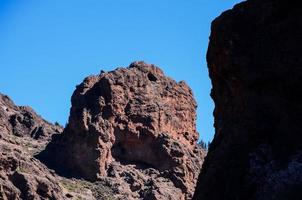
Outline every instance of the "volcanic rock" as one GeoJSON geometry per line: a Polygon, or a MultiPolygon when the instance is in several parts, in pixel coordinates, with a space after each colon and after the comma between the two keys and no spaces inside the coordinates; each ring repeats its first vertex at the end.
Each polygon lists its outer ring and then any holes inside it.
{"type": "Polygon", "coordinates": [[[2,135],[6,134],[7,135],[11,135],[19,137],[30,137],[40,142],[44,141],[48,141],[51,137],[52,134],[62,132],[63,128],[58,125],[54,125],[41,118],[39,115],[37,115],[33,109],[27,106],[16,106],[10,98],[6,95],[0,94],[0,134],[2,135]]]}
{"type": "Polygon", "coordinates": [[[0,159],[0,199],[13,200],[29,199],[27,200],[36,199],[65,199],[62,189],[59,184],[57,177],[50,172],[46,167],[37,160],[31,157],[29,153],[21,146],[13,144],[0,140],[0,152],[1,150],[0,159]]]}
{"type": "Polygon", "coordinates": [[[49,169],[38,160],[34,156],[43,150],[53,134],[59,134],[63,131],[60,126],[52,124],[43,119],[38,115],[29,107],[17,106],[12,102],[8,96],[0,94],[0,200],[71,200],[76,200],[80,199],[87,200],[114,200],[113,193],[111,189],[102,182],[91,183],[83,180],[76,180],[64,178],[59,176],[49,169]]]}
{"type": "Polygon", "coordinates": [[[207,57],[208,65],[213,87],[211,95],[215,103],[215,126],[216,132],[197,184],[197,188],[193,199],[204,200],[238,199],[261,200],[275,200],[302,199],[302,137],[300,124],[302,119],[302,59],[301,55],[302,49],[302,25],[301,4],[297,1],[273,0],[248,0],[237,5],[231,10],[226,11],[212,23],[212,30],[207,57]]]}
{"type": "Polygon", "coordinates": [[[72,177],[83,178],[91,181],[102,180],[106,182],[116,189],[116,196],[125,199],[172,199],[179,200],[192,198],[197,177],[202,164],[205,151],[196,145],[198,134],[196,130],[196,104],[191,89],[183,82],[177,82],[165,76],[158,67],[141,62],[134,62],[127,68],[121,68],[108,72],[102,72],[98,75],[87,77],[76,89],[71,99],[72,105],[68,124],[62,135],[56,135],[46,149],[38,157],[50,167],[55,169],[59,173],[72,177]]]}
{"type": "Polygon", "coordinates": [[[8,96],[0,94],[0,199],[8,200],[35,199],[65,199],[61,188],[56,177],[41,163],[32,157],[33,154],[39,152],[46,144],[52,134],[61,132],[62,128],[59,126],[53,125],[44,120],[29,107],[17,106],[12,102],[8,96]]]}

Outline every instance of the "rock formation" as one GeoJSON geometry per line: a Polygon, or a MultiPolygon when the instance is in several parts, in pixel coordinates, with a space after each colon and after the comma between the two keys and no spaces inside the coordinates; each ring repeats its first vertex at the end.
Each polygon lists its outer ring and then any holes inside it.
{"type": "Polygon", "coordinates": [[[81,180],[68,179],[60,177],[50,170],[40,162],[33,157],[44,149],[53,134],[60,134],[62,130],[61,126],[54,125],[44,120],[29,107],[17,106],[10,100],[8,96],[0,94],[0,200],[76,200],[80,199],[87,200],[114,200],[113,193],[111,189],[101,182],[91,183],[81,180]]]}
{"type": "Polygon", "coordinates": [[[50,140],[50,136],[55,133],[59,133],[62,132],[62,127],[51,124],[43,119],[33,111],[30,107],[26,106],[16,106],[8,96],[0,94],[0,136],[8,135],[20,137],[31,137],[31,138],[41,142],[45,141],[50,140]]]}
{"type": "Polygon", "coordinates": [[[57,181],[55,176],[44,166],[37,160],[32,157],[32,154],[41,150],[52,134],[62,132],[61,127],[50,124],[41,118],[29,107],[17,106],[5,95],[0,94],[0,176],[0,199],[8,200],[29,199],[64,199],[63,192],[57,181]]]}
{"type": "Polygon", "coordinates": [[[208,65],[213,87],[211,95],[215,103],[215,109],[214,113],[216,133],[198,181],[197,188],[193,199],[204,200],[238,199],[261,200],[275,200],[302,199],[302,137],[300,124],[302,117],[302,59],[301,55],[302,49],[302,24],[301,5],[296,1],[274,0],[248,0],[237,5],[231,10],[225,12],[212,23],[212,29],[207,57],[208,65]]]}
{"type": "Polygon", "coordinates": [[[99,180],[106,182],[112,187],[116,189],[117,197],[124,199],[172,199],[179,200],[192,198],[197,177],[202,164],[205,152],[196,145],[198,134],[195,127],[196,113],[196,104],[191,89],[183,82],[178,83],[164,75],[158,67],[140,62],[135,62],[127,68],[119,68],[113,71],[87,77],[76,89],[72,97],[72,105],[68,124],[62,135],[56,135],[45,151],[40,154],[39,158],[56,171],[67,176],[82,178],[92,181],[99,180]]]}

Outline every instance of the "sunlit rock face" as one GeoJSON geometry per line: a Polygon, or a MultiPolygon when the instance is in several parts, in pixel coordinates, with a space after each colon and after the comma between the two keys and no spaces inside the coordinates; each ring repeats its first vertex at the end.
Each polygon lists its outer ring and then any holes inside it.
{"type": "Polygon", "coordinates": [[[205,152],[196,145],[198,134],[196,130],[196,104],[191,89],[183,82],[177,82],[165,76],[158,67],[142,62],[134,62],[127,68],[121,68],[108,72],[102,72],[98,75],[87,77],[76,89],[72,97],[72,105],[68,124],[63,134],[54,139],[42,156],[47,163],[63,173],[91,180],[103,179],[117,189],[117,194],[128,199],[190,199],[194,191],[196,180],[202,164],[205,152]]]}
{"type": "Polygon", "coordinates": [[[32,155],[42,150],[49,140],[52,134],[57,134],[63,131],[60,126],[54,125],[48,122],[35,113],[34,110],[29,107],[15,105],[13,101],[6,95],[0,94],[0,199],[9,200],[36,199],[65,199],[63,190],[60,186],[57,176],[52,173],[41,163],[36,159],[34,159],[32,155]]]}
{"type": "Polygon", "coordinates": [[[302,49],[302,24],[301,5],[296,1],[274,0],[248,0],[237,5],[231,10],[226,11],[212,23],[212,27],[207,58],[210,76],[213,86],[211,95],[215,103],[215,109],[214,113],[216,133],[198,181],[194,199],[198,200],[245,199],[269,200],[302,199],[301,189],[302,185],[302,137],[300,123],[302,119],[302,59],[301,55],[302,49]]]}

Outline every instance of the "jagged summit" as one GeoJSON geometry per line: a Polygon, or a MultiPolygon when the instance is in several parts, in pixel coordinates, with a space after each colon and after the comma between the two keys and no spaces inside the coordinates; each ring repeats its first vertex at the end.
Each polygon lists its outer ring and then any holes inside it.
{"type": "Polygon", "coordinates": [[[196,118],[196,104],[191,89],[183,82],[179,83],[165,76],[160,68],[143,62],[134,62],[127,68],[119,68],[115,70],[88,77],[77,87],[71,99],[72,105],[68,124],[63,134],[52,141],[41,155],[41,159],[45,161],[48,165],[63,173],[69,172],[71,176],[81,177],[90,180],[104,179],[118,186],[118,193],[128,199],[170,199],[189,199],[193,192],[195,181],[205,153],[196,146],[198,135],[195,122],[196,118]]]}

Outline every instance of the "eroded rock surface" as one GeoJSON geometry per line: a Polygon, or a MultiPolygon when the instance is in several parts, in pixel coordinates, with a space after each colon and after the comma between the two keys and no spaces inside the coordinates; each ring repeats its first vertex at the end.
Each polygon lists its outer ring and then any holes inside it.
{"type": "Polygon", "coordinates": [[[63,128],[48,123],[39,116],[29,107],[17,106],[7,96],[0,94],[0,199],[8,200],[29,199],[65,199],[62,189],[60,186],[56,176],[41,163],[32,156],[44,147],[52,134],[61,132],[63,128]]]}
{"type": "Polygon", "coordinates": [[[10,135],[18,137],[29,137],[41,142],[50,140],[51,134],[58,133],[62,132],[62,127],[52,124],[43,119],[33,111],[33,109],[27,106],[16,106],[10,98],[6,95],[0,94],[0,135],[10,135]]]}
{"type": "Polygon", "coordinates": [[[0,199],[3,200],[80,200],[114,200],[113,193],[111,189],[103,182],[99,182],[91,183],[83,180],[69,179],[58,176],[54,171],[50,170],[38,160],[34,156],[44,149],[53,134],[60,134],[62,130],[61,126],[54,125],[44,120],[29,107],[20,106],[16,106],[8,96],[0,94],[0,199]]]}
{"type": "Polygon", "coordinates": [[[59,185],[59,182],[55,175],[48,170],[45,166],[35,159],[26,151],[24,147],[14,144],[0,140],[0,152],[1,150],[0,159],[0,199],[15,200],[22,200],[26,199],[30,200],[37,199],[66,199],[63,193],[62,189],[59,185]]]}
{"type": "Polygon", "coordinates": [[[164,75],[158,67],[141,62],[135,62],[127,68],[119,68],[110,72],[88,77],[78,86],[72,97],[72,107],[70,113],[69,122],[63,134],[56,136],[40,156],[43,161],[60,173],[71,176],[84,178],[92,181],[97,180],[107,181],[120,197],[125,199],[190,199],[193,193],[196,180],[203,161],[205,152],[196,145],[198,137],[195,124],[196,116],[196,104],[191,89],[183,82],[178,83],[164,75]]]}
{"type": "Polygon", "coordinates": [[[215,103],[215,123],[216,133],[203,167],[197,186],[194,199],[203,200],[239,199],[262,200],[277,200],[302,199],[302,137],[300,123],[302,119],[302,59],[301,55],[302,49],[302,25],[301,4],[297,1],[273,0],[249,0],[237,5],[231,10],[225,12],[213,22],[207,58],[210,75],[213,85],[212,96],[215,103]]]}

